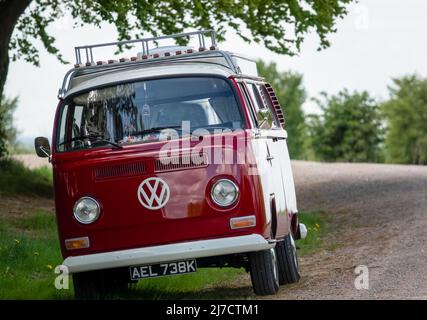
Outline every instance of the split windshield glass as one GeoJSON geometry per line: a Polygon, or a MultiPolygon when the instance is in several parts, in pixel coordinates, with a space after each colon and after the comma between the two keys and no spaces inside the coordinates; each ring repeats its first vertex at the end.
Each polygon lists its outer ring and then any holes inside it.
{"type": "Polygon", "coordinates": [[[225,79],[213,77],[186,77],[184,78],[174,78],[150,80],[116,85],[91,91],[71,98],[64,105],[59,123],[57,145],[57,151],[68,151],[99,147],[114,147],[114,144],[123,145],[148,142],[161,140],[163,135],[170,133],[172,136],[188,134],[196,129],[202,128],[212,131],[221,128],[234,130],[242,127],[242,114],[230,85],[225,79]],[[183,121],[187,123],[189,127],[182,128],[183,121]]]}

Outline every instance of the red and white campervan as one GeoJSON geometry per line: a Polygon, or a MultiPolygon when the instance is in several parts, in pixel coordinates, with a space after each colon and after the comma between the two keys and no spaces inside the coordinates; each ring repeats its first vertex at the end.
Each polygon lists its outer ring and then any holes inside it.
{"type": "Polygon", "coordinates": [[[294,182],[287,145],[287,134],[281,109],[272,87],[257,75],[256,62],[243,56],[217,49],[214,31],[198,31],[184,34],[79,47],[75,48],[77,62],[74,68],[67,73],[60,91],[51,146],[46,138],[38,137],[35,142],[37,155],[50,158],[53,167],[57,223],[64,263],[73,278],[76,297],[105,297],[113,291],[145,278],[194,272],[202,267],[243,267],[250,273],[255,294],[276,294],[280,284],[298,282],[299,274],[294,239],[305,237],[307,228],[298,223],[294,182]],[[108,47],[141,44],[144,51],[129,59],[94,61],[95,51],[108,47]],[[160,40],[193,37],[199,40],[198,47],[151,47],[160,40]],[[210,46],[205,45],[205,38],[211,38],[210,46]]]}

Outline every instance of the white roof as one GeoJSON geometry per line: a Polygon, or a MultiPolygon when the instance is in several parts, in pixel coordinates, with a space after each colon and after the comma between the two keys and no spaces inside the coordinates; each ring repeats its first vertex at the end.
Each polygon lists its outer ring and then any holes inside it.
{"type": "Polygon", "coordinates": [[[158,64],[154,66],[136,66],[133,68],[129,68],[112,71],[107,71],[98,73],[79,76],[73,79],[71,85],[71,89],[66,93],[65,98],[79,91],[85,91],[95,87],[98,87],[117,83],[150,78],[183,75],[214,75],[228,77],[234,74],[233,71],[226,67],[222,67],[216,64],[200,63],[193,63],[181,62],[176,64],[158,64]]]}

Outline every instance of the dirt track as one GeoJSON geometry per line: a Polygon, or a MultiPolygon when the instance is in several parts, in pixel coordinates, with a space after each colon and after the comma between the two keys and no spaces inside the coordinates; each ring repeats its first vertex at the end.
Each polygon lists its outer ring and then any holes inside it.
{"type": "Polygon", "coordinates": [[[313,210],[320,209],[331,213],[333,232],[326,239],[326,248],[330,244],[331,249],[322,251],[301,259],[302,279],[298,284],[282,288],[278,298],[285,299],[396,299],[404,298],[415,299],[427,299],[427,167],[365,164],[329,164],[295,161],[293,167],[300,210],[313,210]],[[356,290],[354,284],[355,277],[354,268],[359,265],[366,265],[369,269],[369,290],[356,290]]]}

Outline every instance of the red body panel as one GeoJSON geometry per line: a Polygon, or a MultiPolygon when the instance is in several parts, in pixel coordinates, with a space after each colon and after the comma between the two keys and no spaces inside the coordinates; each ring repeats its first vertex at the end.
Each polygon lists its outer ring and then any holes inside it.
{"type": "MultiPolygon", "coordinates": [[[[250,166],[255,166],[250,141],[252,134],[249,129],[221,135],[232,139],[220,138],[221,144],[212,144],[207,153],[210,160],[207,166],[157,172],[154,163],[159,156],[159,150],[167,142],[153,142],[125,146],[121,150],[106,148],[60,153],[53,151],[52,157],[53,163],[56,210],[58,227],[63,257],[157,245],[193,240],[257,233],[262,235],[267,239],[270,235],[270,223],[266,222],[262,187],[259,176],[248,174],[250,166]],[[170,186],[170,200],[163,208],[156,210],[148,210],[139,203],[137,195],[138,186],[147,177],[160,177],[170,186]],[[215,180],[224,177],[231,179],[238,185],[240,191],[239,200],[232,208],[222,209],[214,205],[210,199],[210,187],[215,180]],[[80,224],[73,216],[73,205],[82,196],[89,196],[98,200],[101,206],[101,214],[97,221],[89,225],[80,224]],[[120,166],[142,162],[146,170],[140,174],[97,179],[95,173],[97,168],[120,166]],[[212,164],[212,153],[219,148],[235,154],[243,154],[251,159],[243,164],[212,164]],[[230,217],[256,215],[257,223],[255,227],[236,230],[230,229],[230,217]],[[64,248],[64,239],[88,236],[90,241],[90,248],[69,251],[64,248]]],[[[238,92],[246,118],[248,114],[238,87],[232,78],[235,88],[238,92]]],[[[187,150],[180,149],[185,154],[191,151],[200,141],[188,143],[187,150]]],[[[282,223],[288,223],[278,221],[278,230],[283,230],[282,223]]],[[[56,132],[51,142],[56,146],[56,132]]],[[[58,123],[59,109],[54,123],[58,123]]]]}
{"type": "MultiPolygon", "coordinates": [[[[264,219],[263,199],[258,175],[248,175],[247,164],[211,164],[203,167],[161,172],[155,172],[154,164],[161,142],[135,145],[123,150],[105,149],[58,154],[54,158],[54,174],[56,209],[63,256],[109,251],[198,239],[203,239],[249,233],[269,234],[264,219]],[[160,177],[169,184],[171,195],[168,204],[159,210],[147,210],[138,201],[137,190],[140,183],[147,177],[160,177]],[[240,197],[238,203],[230,209],[220,209],[210,201],[209,194],[212,182],[221,177],[232,178],[240,188],[240,197]],[[94,224],[82,225],[74,219],[72,211],[75,201],[84,196],[91,196],[101,203],[101,216],[94,224]],[[96,180],[95,175],[95,168],[127,164],[144,162],[146,171],[140,175],[130,176],[121,176],[96,180]],[[239,230],[232,230],[229,225],[230,217],[257,214],[257,227],[239,230]],[[64,249],[64,239],[89,236],[90,248],[70,252],[64,249]]],[[[236,139],[246,139],[248,135],[245,131],[231,135],[235,137],[233,145],[223,147],[238,153],[236,139]]]]}

